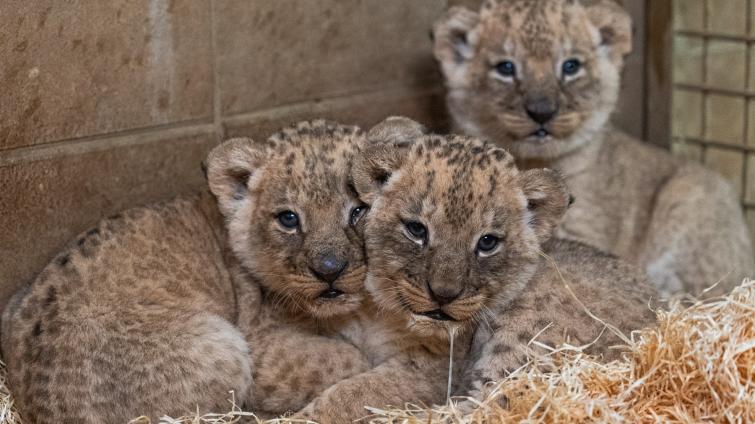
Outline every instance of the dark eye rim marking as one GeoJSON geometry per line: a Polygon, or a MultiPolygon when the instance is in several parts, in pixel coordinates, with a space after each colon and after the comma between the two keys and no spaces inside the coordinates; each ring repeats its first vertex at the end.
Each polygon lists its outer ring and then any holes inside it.
{"type": "Polygon", "coordinates": [[[369,206],[365,204],[360,204],[351,209],[349,216],[349,224],[354,227],[361,219],[366,213],[369,209],[369,206]]]}
{"type": "Polygon", "coordinates": [[[495,69],[497,73],[501,76],[515,78],[517,71],[515,63],[509,60],[504,60],[499,62],[495,65],[495,69]]]}
{"type": "Polygon", "coordinates": [[[423,245],[427,243],[429,232],[426,226],[420,222],[415,220],[402,220],[402,223],[405,230],[409,237],[412,241],[419,242],[423,245]]]}
{"type": "Polygon", "coordinates": [[[483,256],[492,254],[499,247],[501,239],[499,236],[492,234],[484,234],[479,238],[475,248],[475,252],[479,255],[483,256]]]}
{"type": "Polygon", "coordinates": [[[276,214],[276,218],[278,222],[283,228],[291,230],[299,228],[300,222],[299,216],[294,212],[290,210],[285,210],[276,214]]]}
{"type": "Polygon", "coordinates": [[[563,76],[566,77],[573,76],[579,73],[582,68],[582,61],[576,58],[569,58],[562,63],[561,67],[563,76]]]}

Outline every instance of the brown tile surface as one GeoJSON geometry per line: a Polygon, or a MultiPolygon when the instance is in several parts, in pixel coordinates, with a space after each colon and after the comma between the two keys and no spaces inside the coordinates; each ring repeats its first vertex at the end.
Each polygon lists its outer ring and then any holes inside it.
{"type": "Polygon", "coordinates": [[[746,87],[747,81],[746,71],[747,51],[747,44],[743,42],[714,40],[710,40],[708,44],[707,65],[707,85],[718,88],[734,90],[742,90],[746,87]]]}
{"type": "Polygon", "coordinates": [[[714,141],[735,145],[743,145],[745,142],[744,138],[745,102],[745,98],[725,95],[708,95],[706,101],[706,139],[714,141]]]}
{"type": "Polygon", "coordinates": [[[419,84],[439,80],[439,72],[431,52],[430,30],[434,21],[444,11],[445,2],[434,0],[375,0],[353,1],[326,0],[312,1],[282,0],[257,0],[252,7],[246,0],[219,0],[213,2],[213,17],[216,36],[216,55],[222,113],[227,114],[245,113],[310,99],[331,97],[402,84],[419,84]]]}
{"type": "Polygon", "coordinates": [[[700,138],[702,134],[702,108],[703,96],[701,92],[688,90],[675,89],[673,92],[672,105],[672,130],[673,136],[682,138],[687,137],[691,137],[700,138]]]}
{"type": "Polygon", "coordinates": [[[704,30],[703,19],[704,4],[705,0],[672,0],[674,4],[674,28],[680,30],[695,30],[700,31],[704,30]]]}
{"type": "Polygon", "coordinates": [[[33,277],[74,236],[92,226],[101,218],[132,206],[170,198],[179,193],[188,192],[202,186],[204,182],[199,165],[218,138],[204,125],[191,130],[171,131],[164,135],[144,135],[127,139],[101,141],[94,151],[78,152],[74,147],[67,152],[59,152],[51,158],[40,157],[36,160],[0,164],[0,264],[0,309],[16,288],[33,277]],[[105,142],[112,145],[110,149],[98,150],[105,142]]]}
{"type": "Polygon", "coordinates": [[[734,150],[711,147],[705,151],[705,164],[712,169],[718,172],[728,180],[740,198],[743,192],[742,181],[742,177],[744,170],[744,153],[734,150]]]}
{"type": "MultiPolygon", "coordinates": [[[[747,8],[747,0],[707,0],[708,16],[708,31],[716,33],[735,35],[745,35],[747,32],[747,21],[748,17],[746,12],[747,8]]],[[[678,1],[689,1],[687,0],[675,0],[678,1]]]]}
{"type": "Polygon", "coordinates": [[[673,79],[675,83],[702,84],[703,68],[703,41],[700,37],[684,36],[678,35],[674,37],[673,56],[673,79]]]}
{"type": "Polygon", "coordinates": [[[303,104],[288,108],[282,108],[257,114],[251,114],[230,119],[225,124],[226,137],[243,136],[251,137],[258,141],[264,140],[280,128],[302,120],[319,118],[333,120],[344,124],[357,125],[366,129],[392,115],[403,115],[419,121],[433,131],[442,132],[449,131],[449,122],[445,110],[444,95],[441,89],[411,94],[394,92],[380,94],[362,95],[303,104]]]}
{"type": "Polygon", "coordinates": [[[209,3],[196,1],[177,2],[139,1],[54,2],[46,1],[4,0],[0,5],[0,113],[0,150],[9,148],[211,116],[212,112],[212,72],[209,3]]]}

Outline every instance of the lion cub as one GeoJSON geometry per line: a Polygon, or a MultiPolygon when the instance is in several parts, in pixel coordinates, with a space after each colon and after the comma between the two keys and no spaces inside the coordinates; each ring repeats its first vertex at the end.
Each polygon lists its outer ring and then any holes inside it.
{"type": "Polygon", "coordinates": [[[696,294],[724,278],[715,291],[720,294],[755,271],[752,246],[737,197],[729,185],[717,174],[622,133],[607,123],[618,99],[623,57],[631,51],[631,21],[629,15],[612,0],[575,1],[571,0],[521,0],[501,1],[485,0],[479,13],[455,6],[434,26],[435,54],[442,67],[448,89],[447,102],[458,131],[493,141],[513,153],[522,169],[547,167],[560,171],[576,199],[557,235],[585,242],[639,265],[664,295],[686,292],[696,294]]]}
{"type": "Polygon", "coordinates": [[[236,286],[249,292],[249,281],[256,283],[249,300],[240,300],[238,326],[249,342],[252,355],[254,388],[249,406],[256,414],[277,415],[302,408],[317,395],[336,382],[369,369],[370,365],[363,354],[351,344],[340,339],[339,331],[351,322],[366,296],[364,281],[366,273],[362,228],[366,208],[349,182],[349,166],[365,140],[365,134],[357,127],[318,120],[301,122],[270,137],[266,143],[255,143],[247,139],[233,140],[213,150],[209,155],[207,172],[210,188],[215,195],[227,229],[228,244],[238,262],[232,267],[242,279],[236,286]],[[243,303],[260,304],[258,308],[248,308],[243,303]]]}
{"type": "Polygon", "coordinates": [[[175,415],[228,410],[231,389],[238,404],[256,411],[279,413],[297,409],[333,383],[369,368],[363,356],[353,345],[328,336],[328,325],[336,326],[362,304],[365,269],[360,222],[365,209],[348,183],[348,164],[365,135],[357,128],[317,121],[300,123],[273,136],[264,144],[247,139],[232,139],[212,150],[207,163],[210,187],[218,202],[209,193],[135,209],[105,220],[73,242],[42,271],[35,281],[16,294],[4,311],[2,322],[2,355],[8,366],[9,382],[24,418],[31,423],[123,423],[143,413],[155,420],[164,414],[175,415]]]}
{"type": "MultiPolygon", "coordinates": [[[[587,343],[598,337],[604,326],[589,316],[564,287],[567,282],[581,302],[602,319],[627,332],[653,322],[654,317],[647,304],[654,291],[636,269],[594,249],[578,243],[550,239],[568,205],[570,197],[556,172],[538,169],[519,172],[508,152],[471,137],[426,135],[420,125],[406,118],[390,118],[369,132],[368,145],[352,166],[353,186],[370,209],[365,219],[365,242],[369,264],[366,285],[371,297],[371,308],[382,313],[362,317],[376,345],[390,343],[394,350],[375,369],[333,385],[299,415],[325,422],[346,422],[367,415],[362,406],[402,405],[406,402],[430,404],[445,402],[450,330],[456,332],[456,370],[464,366],[464,375],[457,375],[457,394],[477,394],[487,380],[501,379],[508,371],[524,363],[524,346],[537,335],[537,340],[554,345],[567,340],[587,343]],[[555,262],[556,268],[546,259],[549,255],[555,262]]],[[[594,346],[595,353],[604,353],[617,340],[606,333],[594,346]]],[[[374,350],[362,348],[369,356],[374,350]]]]}

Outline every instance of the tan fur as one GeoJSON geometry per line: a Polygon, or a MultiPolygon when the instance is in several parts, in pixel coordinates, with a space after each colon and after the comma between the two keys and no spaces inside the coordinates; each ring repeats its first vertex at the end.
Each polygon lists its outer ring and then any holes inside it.
{"type": "MultiPolygon", "coordinates": [[[[545,170],[518,171],[510,154],[474,137],[423,135],[421,126],[405,118],[391,118],[370,131],[371,144],[357,159],[352,169],[355,188],[370,207],[365,226],[366,249],[369,260],[367,287],[371,295],[370,307],[379,311],[371,321],[367,315],[356,321],[369,328],[354,334],[370,334],[370,340],[351,339],[369,355],[376,368],[334,385],[305,409],[299,416],[327,422],[348,422],[366,415],[361,405],[382,407],[387,404],[402,406],[406,402],[430,404],[444,402],[448,354],[448,327],[457,329],[455,358],[457,374],[457,394],[478,394],[485,383],[524,363],[523,348],[541,329],[551,325],[538,339],[555,345],[567,339],[584,343],[598,337],[602,326],[587,315],[569,295],[556,271],[543,256],[550,255],[579,298],[601,318],[628,332],[654,320],[646,304],[654,292],[634,268],[596,250],[574,242],[548,241],[569,203],[569,196],[558,174],[545,170]],[[481,256],[474,248],[484,234],[496,234],[501,244],[488,256],[481,256]],[[427,227],[427,239],[420,245],[408,231],[408,222],[420,222],[427,227]],[[440,311],[454,319],[441,321],[428,316],[440,311]],[[383,357],[374,358],[381,345],[383,357]]],[[[594,351],[602,354],[617,339],[605,336],[595,344],[594,351]]]]}
{"type": "Polygon", "coordinates": [[[348,167],[364,136],[358,128],[320,121],[299,123],[273,136],[264,144],[245,139],[231,140],[213,151],[208,158],[208,179],[225,219],[231,249],[240,262],[231,268],[242,281],[252,279],[259,285],[252,290],[245,286],[250,298],[261,298],[261,306],[251,313],[243,312],[238,325],[251,345],[255,388],[250,404],[254,412],[275,415],[297,410],[334,383],[367,370],[370,365],[357,348],[337,337],[338,331],[349,323],[364,299],[365,262],[360,220],[352,221],[350,214],[361,203],[348,183],[348,167]],[[345,271],[331,284],[319,279],[314,273],[329,255],[348,262],[345,271]],[[282,227],[275,216],[284,209],[298,213],[302,226],[293,232],[282,227]],[[330,300],[319,296],[330,288],[337,288],[344,293],[330,300]]]}
{"type": "Polygon", "coordinates": [[[347,185],[347,166],[362,136],[359,129],[317,121],[300,123],[259,144],[247,139],[232,140],[213,150],[208,161],[209,180],[226,222],[209,194],[131,210],[101,222],[99,226],[83,235],[49,264],[34,282],[19,292],[4,310],[1,348],[9,370],[9,381],[21,411],[30,423],[84,423],[125,422],[144,413],[153,418],[228,409],[231,389],[237,402],[256,411],[275,414],[298,409],[331,384],[369,368],[365,358],[353,345],[326,335],[359,306],[363,295],[364,262],[361,231],[349,222],[349,213],[359,201],[347,185]],[[333,300],[319,299],[316,295],[329,286],[312,275],[323,253],[333,252],[349,261],[346,271],[331,284],[346,292],[333,300]],[[274,215],[281,206],[298,211],[303,222],[301,233],[283,234],[274,215]]]}
{"type": "Polygon", "coordinates": [[[251,390],[251,365],[246,341],[233,325],[236,312],[234,293],[222,256],[221,246],[197,199],[180,199],[170,203],[131,210],[101,222],[99,226],[83,235],[46,267],[32,284],[17,294],[6,308],[3,316],[2,349],[8,368],[8,380],[20,410],[28,423],[86,423],[125,422],[144,413],[156,419],[164,413],[176,416],[196,410],[205,411],[228,408],[229,390],[234,390],[238,398],[245,398],[251,390]]]}
{"type": "Polygon", "coordinates": [[[435,26],[435,54],[442,67],[448,88],[448,104],[458,130],[468,134],[489,139],[511,151],[522,168],[548,167],[562,172],[576,200],[565,219],[558,236],[582,241],[622,257],[642,267],[663,294],[701,293],[704,288],[724,279],[713,293],[723,293],[754,270],[752,246],[736,196],[726,182],[714,173],[626,135],[606,123],[617,101],[624,55],[631,51],[631,22],[627,13],[611,0],[576,1],[572,0],[487,0],[479,12],[453,7],[435,26]],[[541,127],[525,110],[538,103],[558,107],[554,117],[541,127]],[[516,77],[503,79],[494,66],[506,59],[516,64],[516,77]],[[577,57],[583,65],[577,74],[569,77],[560,71],[563,61],[577,57]],[[546,137],[535,134],[540,128],[547,131],[546,137]]]}

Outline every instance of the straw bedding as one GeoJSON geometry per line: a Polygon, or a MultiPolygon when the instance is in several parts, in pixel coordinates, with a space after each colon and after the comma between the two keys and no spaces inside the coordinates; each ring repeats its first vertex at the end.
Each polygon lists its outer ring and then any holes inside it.
{"type": "MultiPolygon", "coordinates": [[[[676,302],[664,311],[658,311],[658,325],[633,334],[626,338],[628,352],[622,360],[604,363],[581,353],[578,347],[565,346],[553,350],[548,356],[532,357],[529,363],[513,373],[505,380],[490,387],[489,394],[484,400],[471,402],[474,408],[460,408],[458,404],[466,399],[455,399],[447,405],[428,409],[406,405],[401,409],[366,409],[365,414],[373,413],[369,420],[382,423],[484,423],[513,422],[535,423],[632,422],[742,422],[755,422],[755,281],[746,281],[726,297],[705,302],[685,303],[676,302]]],[[[264,422],[234,407],[229,413],[161,419],[167,423],[209,423],[264,422]]],[[[16,412],[5,383],[3,367],[0,371],[0,423],[18,424],[22,422],[16,412]]],[[[142,424],[150,421],[140,417],[132,422],[142,424]]],[[[286,419],[266,422],[291,423],[286,419]]]]}

